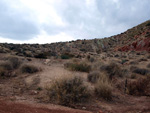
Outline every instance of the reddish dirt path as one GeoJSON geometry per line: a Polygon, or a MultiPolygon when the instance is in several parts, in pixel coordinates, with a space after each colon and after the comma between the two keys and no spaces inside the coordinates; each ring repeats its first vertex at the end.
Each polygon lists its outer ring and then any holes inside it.
{"type": "Polygon", "coordinates": [[[54,108],[54,106],[45,107],[41,106],[43,107],[36,106],[36,107],[32,105],[28,104],[30,105],[25,104],[10,102],[8,102],[0,100],[0,113],[90,113],[90,112],[79,110],[73,109],[62,107],[58,108],[54,108]]]}

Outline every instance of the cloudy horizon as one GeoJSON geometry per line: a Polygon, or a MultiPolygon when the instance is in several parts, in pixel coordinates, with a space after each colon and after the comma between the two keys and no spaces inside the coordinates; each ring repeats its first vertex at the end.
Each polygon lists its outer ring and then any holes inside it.
{"type": "Polygon", "coordinates": [[[103,38],[122,33],[128,29],[133,27],[137,25],[150,19],[150,10],[149,3],[150,5],[150,0],[131,0],[133,1],[127,0],[75,0],[77,1],[69,0],[12,0],[1,0],[0,3],[0,43],[6,42],[9,43],[41,43],[39,44],[64,41],[68,41],[80,39],[86,39],[103,38]]]}

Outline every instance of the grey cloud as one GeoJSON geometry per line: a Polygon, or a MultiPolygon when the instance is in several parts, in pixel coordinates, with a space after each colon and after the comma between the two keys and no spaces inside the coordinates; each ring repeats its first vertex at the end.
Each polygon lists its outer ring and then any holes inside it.
{"type": "Polygon", "coordinates": [[[148,14],[150,13],[150,9],[148,5],[149,3],[150,5],[150,1],[148,0],[119,0],[118,5],[121,7],[117,8],[117,4],[110,4],[110,0],[109,2],[102,3],[101,1],[97,0],[97,6],[100,12],[102,12],[105,17],[107,17],[106,19],[107,23],[108,23],[112,24],[111,23],[116,25],[121,24],[126,24],[130,27],[131,27],[144,21],[150,18],[150,16],[148,14]]]}
{"type": "Polygon", "coordinates": [[[10,7],[8,3],[7,3],[2,0],[0,2],[0,35],[1,37],[5,37],[17,40],[25,40],[31,38],[35,36],[39,33],[39,29],[38,27],[30,17],[27,12],[21,12],[14,9],[10,7]]]}
{"type": "Polygon", "coordinates": [[[123,32],[128,29],[145,21],[149,19],[150,19],[150,6],[149,8],[150,1],[148,0],[119,0],[117,4],[117,2],[113,2],[113,0],[95,0],[95,4],[92,8],[91,6],[90,8],[86,6],[85,0],[76,1],[70,0],[68,3],[68,0],[63,0],[64,4],[58,5],[57,10],[58,12],[61,16],[64,21],[64,22],[68,23],[68,24],[67,28],[64,28],[67,33],[77,38],[100,38],[109,36],[117,34],[123,32]],[[82,26],[82,28],[79,27],[82,26]]]}
{"type": "MultiPolygon", "coordinates": [[[[65,32],[70,35],[76,38],[88,38],[99,37],[100,31],[99,29],[101,25],[101,20],[100,13],[96,10],[92,10],[95,9],[94,7],[90,8],[86,6],[85,0],[79,1],[72,1],[72,0],[68,2],[68,0],[63,0],[64,4],[57,5],[57,11],[60,16],[61,14],[62,20],[65,22],[63,23],[67,23],[67,26],[63,28],[59,29],[60,28],[56,29],[61,32],[61,31],[65,32]]],[[[50,32],[52,31],[50,30],[49,30],[50,32]]]]}
{"type": "MultiPolygon", "coordinates": [[[[60,32],[64,32],[68,34],[77,39],[81,39],[100,38],[107,37],[113,35],[115,35],[122,32],[149,19],[150,19],[150,10],[149,3],[150,5],[150,0],[118,0],[118,2],[113,2],[113,0],[93,0],[94,4],[89,7],[86,3],[86,0],[59,0],[63,2],[56,2],[56,4],[54,4],[56,11],[66,25],[65,26],[61,26],[57,25],[51,20],[49,20],[49,24],[44,24],[40,25],[40,23],[36,22],[33,21],[30,17],[30,15],[28,19],[26,19],[28,16],[28,10],[27,13],[23,13],[16,11],[15,11],[8,6],[4,3],[1,2],[5,0],[1,0],[0,3],[0,16],[1,16],[0,21],[0,36],[9,37],[13,39],[16,39],[23,40],[27,37],[29,38],[35,36],[40,32],[39,28],[45,31],[50,35],[56,35],[60,33],[60,32]]],[[[61,37],[60,40],[61,42],[61,37]]]]}

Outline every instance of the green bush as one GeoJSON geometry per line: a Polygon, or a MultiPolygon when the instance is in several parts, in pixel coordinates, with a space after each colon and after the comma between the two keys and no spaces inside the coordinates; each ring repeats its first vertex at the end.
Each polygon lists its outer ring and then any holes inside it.
{"type": "Polygon", "coordinates": [[[47,89],[48,93],[48,95],[51,101],[52,101],[52,100],[56,102],[56,100],[59,104],[68,106],[72,104],[83,102],[87,101],[89,99],[90,95],[89,91],[85,85],[83,84],[83,80],[81,78],[77,77],[72,77],[74,78],[66,78],[54,81],[51,86],[51,87],[47,89]]]}
{"type": "Polygon", "coordinates": [[[39,70],[36,66],[30,65],[23,65],[21,69],[21,72],[24,73],[35,73],[39,71],[39,70]]]}
{"type": "Polygon", "coordinates": [[[73,71],[78,71],[85,72],[89,72],[91,70],[91,66],[86,63],[67,63],[66,62],[65,67],[73,71]]]}

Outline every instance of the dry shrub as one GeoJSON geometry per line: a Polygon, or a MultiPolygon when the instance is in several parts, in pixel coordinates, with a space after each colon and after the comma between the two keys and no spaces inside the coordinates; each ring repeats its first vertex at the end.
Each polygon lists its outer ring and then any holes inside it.
{"type": "Polygon", "coordinates": [[[150,68],[150,62],[147,66],[147,68],[150,68]]]}
{"type": "Polygon", "coordinates": [[[28,65],[30,64],[26,65],[28,64],[24,65],[21,67],[21,72],[24,73],[35,73],[39,71],[40,71],[37,67],[33,65],[28,65]]]}
{"type": "Polygon", "coordinates": [[[88,54],[87,59],[88,61],[93,62],[95,61],[94,57],[93,57],[89,55],[88,54]]]}
{"type": "Polygon", "coordinates": [[[150,71],[147,69],[141,68],[137,68],[135,69],[131,72],[139,74],[144,75],[150,74],[150,71]]]}
{"type": "Polygon", "coordinates": [[[36,58],[47,59],[47,54],[45,53],[40,53],[34,56],[36,58]]]}
{"type": "Polygon", "coordinates": [[[80,63],[66,63],[64,66],[72,71],[78,71],[85,72],[89,72],[91,70],[91,66],[89,64],[82,62],[80,63]]]}
{"type": "Polygon", "coordinates": [[[144,96],[148,96],[149,95],[150,97],[150,77],[145,77],[147,78],[139,78],[138,80],[130,82],[127,87],[129,94],[132,95],[144,96]]]}
{"type": "Polygon", "coordinates": [[[11,57],[7,58],[7,61],[1,64],[0,63],[0,67],[2,67],[6,69],[7,70],[12,70],[16,69],[21,65],[21,61],[16,57],[11,57]]]}
{"type": "Polygon", "coordinates": [[[137,77],[138,76],[134,73],[131,74],[131,79],[136,79],[137,77]]]}
{"type": "Polygon", "coordinates": [[[3,69],[10,71],[8,70],[13,70],[12,66],[10,62],[5,62],[1,64],[0,63],[0,67],[5,68],[3,69]]]}
{"type": "Polygon", "coordinates": [[[100,98],[102,98],[106,100],[111,100],[112,98],[112,87],[110,83],[105,81],[106,82],[99,80],[101,81],[98,81],[95,87],[95,94],[100,98]]]}
{"type": "Polygon", "coordinates": [[[15,75],[17,74],[12,72],[19,67],[21,63],[19,59],[16,57],[8,57],[5,62],[1,63],[0,66],[0,76],[6,77],[17,76],[15,75]]]}
{"type": "Polygon", "coordinates": [[[88,88],[83,84],[83,80],[81,78],[77,77],[73,77],[71,78],[65,78],[57,80],[52,83],[50,88],[47,88],[48,94],[49,97],[51,101],[52,101],[52,100],[56,102],[56,100],[59,104],[68,106],[72,104],[83,102],[87,101],[89,99],[90,95],[88,88]]]}
{"type": "Polygon", "coordinates": [[[7,70],[2,67],[0,67],[0,76],[5,76],[7,72],[7,70]]]}
{"type": "Polygon", "coordinates": [[[93,63],[91,67],[91,70],[96,71],[94,70],[99,70],[102,65],[103,67],[104,63],[100,61],[97,61],[93,63]]]}
{"type": "Polygon", "coordinates": [[[92,83],[96,83],[97,81],[100,77],[100,72],[96,71],[92,71],[94,72],[90,72],[88,75],[88,81],[92,83]]]}
{"type": "Polygon", "coordinates": [[[13,69],[17,69],[21,64],[22,63],[20,59],[16,57],[12,57],[8,58],[8,60],[10,63],[13,69]]]}
{"type": "Polygon", "coordinates": [[[74,55],[69,53],[65,53],[61,55],[61,59],[69,59],[74,57],[74,55]]]}
{"type": "Polygon", "coordinates": [[[108,77],[103,73],[98,72],[100,71],[92,71],[94,72],[90,72],[88,75],[88,81],[92,83],[98,83],[96,82],[100,80],[103,81],[107,81],[108,79],[108,77]]]}
{"type": "Polygon", "coordinates": [[[123,71],[120,67],[120,66],[115,63],[110,63],[109,65],[105,65],[101,66],[100,70],[107,72],[108,75],[111,80],[113,76],[123,77],[125,73],[125,71],[123,71]]]}
{"type": "Polygon", "coordinates": [[[96,84],[95,85],[95,94],[100,98],[102,98],[106,100],[111,100],[112,98],[112,87],[107,76],[105,75],[107,74],[103,74],[98,80],[96,84]]]}

